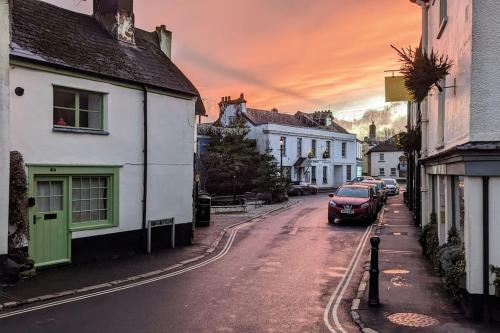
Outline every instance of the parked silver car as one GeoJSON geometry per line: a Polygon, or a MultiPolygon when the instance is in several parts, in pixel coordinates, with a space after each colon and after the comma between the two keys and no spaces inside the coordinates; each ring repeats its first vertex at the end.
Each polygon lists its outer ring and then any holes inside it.
{"type": "Polygon", "coordinates": [[[382,179],[386,185],[387,193],[389,195],[398,195],[399,193],[399,185],[397,182],[397,180],[389,178],[385,178],[387,179],[382,179]]]}

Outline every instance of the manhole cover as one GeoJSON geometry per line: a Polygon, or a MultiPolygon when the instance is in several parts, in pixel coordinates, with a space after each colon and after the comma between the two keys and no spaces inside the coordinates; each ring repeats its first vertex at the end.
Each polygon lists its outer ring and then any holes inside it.
{"type": "Polygon", "coordinates": [[[401,269],[389,269],[387,270],[383,270],[383,273],[388,274],[409,274],[410,272],[409,270],[401,269]]]}
{"type": "Polygon", "coordinates": [[[403,326],[414,327],[430,327],[438,325],[439,321],[435,318],[430,316],[425,315],[416,313],[396,313],[391,315],[386,318],[394,324],[403,326]]]}

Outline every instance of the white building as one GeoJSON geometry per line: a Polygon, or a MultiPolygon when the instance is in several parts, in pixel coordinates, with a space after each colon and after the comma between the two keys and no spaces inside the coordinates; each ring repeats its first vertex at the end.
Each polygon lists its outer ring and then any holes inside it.
{"type": "Polygon", "coordinates": [[[334,122],[330,111],[316,112],[311,114],[298,112],[294,115],[282,113],[275,109],[270,111],[247,108],[243,94],[237,99],[233,100],[229,97],[223,97],[220,103],[220,114],[219,121],[222,126],[228,126],[233,119],[239,114],[243,115],[250,130],[248,137],[257,141],[257,145],[260,153],[270,152],[276,159],[278,165],[282,164],[285,174],[293,181],[301,180],[316,185],[320,188],[330,188],[337,187],[346,181],[357,176],[357,157],[356,134],[351,134],[334,122]],[[283,142],[283,146],[282,157],[280,142],[283,142]]]}
{"type": "MultiPolygon", "coordinates": [[[[458,229],[464,243],[466,258],[466,290],[464,303],[469,315],[480,316],[482,311],[487,309],[494,318],[493,309],[499,309],[499,299],[492,296],[496,290],[493,284],[494,275],[489,270],[490,265],[500,267],[500,115],[497,110],[500,103],[499,67],[500,41],[500,2],[485,0],[447,0],[426,1],[412,0],[422,7],[422,47],[449,56],[454,63],[450,74],[443,83],[444,92],[432,91],[422,105],[422,147],[421,151],[422,171],[421,200],[423,225],[429,223],[431,212],[437,215],[440,244],[446,242],[449,229],[454,225],[458,229]]],[[[414,105],[411,118],[415,126],[416,110],[414,105]]]]}
{"type": "Polygon", "coordinates": [[[360,140],[356,140],[356,163],[357,161],[356,168],[356,177],[359,177],[363,175],[363,142],[360,140]]]}
{"type": "Polygon", "coordinates": [[[374,177],[387,178],[402,178],[406,177],[406,158],[404,155],[404,151],[400,150],[391,140],[383,142],[369,149],[367,153],[370,175],[374,177]]]}
{"type": "MultiPolygon", "coordinates": [[[[29,209],[30,238],[26,245],[37,266],[69,262],[102,254],[101,250],[112,248],[140,249],[148,220],[175,218],[177,243],[188,244],[191,238],[193,215],[193,159],[196,133],[195,110],[199,94],[195,87],[170,60],[171,34],[163,25],[151,33],[134,27],[133,1],[95,0],[93,17],[77,13],[35,0],[13,0],[11,9],[10,80],[8,100],[10,104],[10,136],[6,144],[2,128],[0,142],[3,162],[7,151],[18,151],[23,155],[29,180],[29,196],[34,203],[29,209]]],[[[5,253],[6,247],[4,197],[9,189],[0,186],[0,252],[5,253]]],[[[157,230],[158,245],[166,245],[171,228],[157,230]]],[[[0,185],[5,181],[4,165],[0,165],[0,185]]],[[[0,8],[2,26],[5,18],[5,0],[0,8]]],[[[5,30],[1,28],[1,42],[5,43],[5,30]]],[[[0,63],[7,58],[2,52],[0,63]]]]}

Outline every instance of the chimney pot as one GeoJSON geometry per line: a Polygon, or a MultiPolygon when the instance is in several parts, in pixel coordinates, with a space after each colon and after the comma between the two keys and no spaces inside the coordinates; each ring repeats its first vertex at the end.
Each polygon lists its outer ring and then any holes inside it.
{"type": "Polygon", "coordinates": [[[170,59],[171,59],[172,32],[167,30],[165,25],[162,25],[158,27],[157,26],[156,30],[161,51],[170,59]]]}

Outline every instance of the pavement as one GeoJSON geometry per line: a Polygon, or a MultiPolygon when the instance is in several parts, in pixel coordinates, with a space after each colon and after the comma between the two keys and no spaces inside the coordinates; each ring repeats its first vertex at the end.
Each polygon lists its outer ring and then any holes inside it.
{"type": "Polygon", "coordinates": [[[38,271],[35,275],[21,281],[14,285],[5,285],[0,288],[0,309],[5,305],[10,306],[23,303],[42,300],[69,293],[73,294],[90,290],[105,288],[110,282],[114,285],[121,281],[132,280],[138,276],[179,264],[194,258],[200,259],[221,238],[225,228],[232,225],[299,202],[297,199],[291,199],[286,203],[249,207],[247,213],[229,214],[212,214],[211,222],[209,226],[196,227],[194,244],[173,249],[165,249],[156,251],[151,254],[134,254],[113,259],[95,261],[87,263],[62,266],[38,271]]]}
{"type": "Polygon", "coordinates": [[[359,305],[353,303],[355,310],[354,316],[358,323],[365,332],[385,332],[389,333],[420,332],[500,332],[500,326],[493,326],[467,320],[461,310],[452,300],[445,290],[441,278],[437,276],[430,262],[423,254],[418,242],[419,228],[415,226],[410,212],[403,203],[402,195],[390,197],[386,205],[379,226],[380,247],[379,252],[379,284],[381,305],[377,307],[368,307],[368,289],[366,285],[367,271],[360,284],[359,305]]]}
{"type": "Polygon", "coordinates": [[[349,306],[362,272],[361,267],[356,265],[361,257],[366,258],[367,252],[366,242],[373,227],[361,224],[339,222],[327,224],[327,193],[301,197],[301,203],[263,216],[229,229],[216,251],[203,259],[140,281],[118,287],[76,296],[69,295],[56,301],[43,302],[0,311],[0,326],[4,332],[149,332],[354,332],[359,331],[350,316],[349,306]]]}

